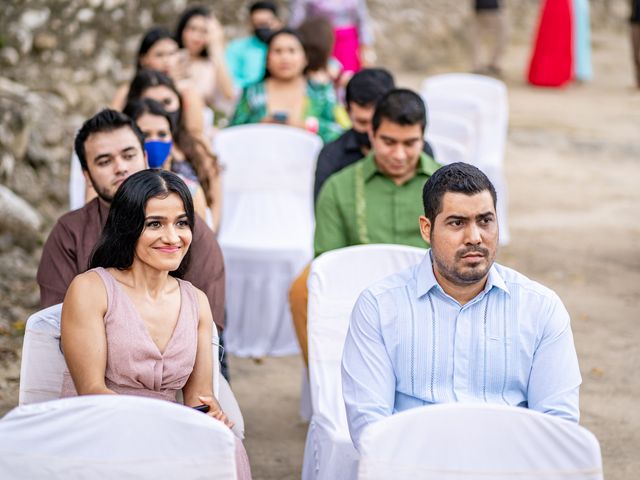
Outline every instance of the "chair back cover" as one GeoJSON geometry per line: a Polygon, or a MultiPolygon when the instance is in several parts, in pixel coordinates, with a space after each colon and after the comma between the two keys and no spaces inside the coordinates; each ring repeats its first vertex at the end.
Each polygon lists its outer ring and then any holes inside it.
{"type": "Polygon", "coordinates": [[[349,247],[324,253],[313,261],[309,275],[308,330],[310,386],[313,414],[307,441],[303,471],[303,478],[329,479],[340,478],[344,479],[355,478],[357,455],[350,438],[342,394],[341,375],[341,358],[352,309],[359,295],[366,287],[383,278],[420,262],[427,250],[408,246],[372,244],[349,247]]]}
{"type": "Polygon", "coordinates": [[[433,149],[437,162],[442,165],[446,165],[457,162],[472,163],[472,153],[470,149],[464,145],[451,138],[437,136],[439,135],[432,134],[428,139],[433,149]]]}
{"type": "Polygon", "coordinates": [[[291,283],[313,257],[313,235],[314,223],[312,187],[316,158],[323,144],[319,137],[299,129],[280,125],[243,125],[222,130],[216,138],[215,148],[223,168],[223,211],[218,239],[224,254],[226,279],[226,296],[227,318],[225,333],[226,348],[229,352],[242,356],[288,355],[297,353],[299,349],[292,325],[288,306],[287,293],[291,283]]]}
{"type": "Polygon", "coordinates": [[[480,108],[481,121],[479,132],[479,150],[478,167],[491,166],[495,167],[504,163],[504,155],[508,122],[508,105],[507,90],[504,82],[493,78],[481,75],[464,73],[454,73],[433,76],[428,78],[424,81],[422,90],[428,100],[435,97],[463,98],[475,100],[480,108]]]}
{"type": "MultiPolygon", "coordinates": [[[[32,314],[27,321],[23,341],[19,393],[19,405],[26,405],[60,398],[64,374],[67,370],[66,363],[60,347],[60,320],[62,304],[57,304],[32,314]]],[[[214,328],[212,341],[213,357],[213,382],[214,394],[218,397],[220,380],[219,340],[217,329],[214,328]]]]}
{"type": "Polygon", "coordinates": [[[510,236],[508,222],[508,193],[504,173],[504,162],[509,118],[507,89],[503,81],[481,75],[462,73],[453,73],[429,77],[423,83],[421,92],[433,117],[441,112],[463,116],[474,124],[477,134],[477,146],[473,163],[485,173],[493,184],[498,195],[497,212],[500,224],[500,244],[509,244],[510,236]]]}
{"type": "Polygon", "coordinates": [[[220,422],[188,407],[156,399],[118,395],[98,395],[67,398],[37,404],[20,406],[9,412],[0,422],[0,478],[27,478],[33,480],[55,479],[74,480],[93,478],[116,479],[121,480],[151,478],[207,479],[236,480],[235,455],[235,440],[232,432],[220,422]]]}
{"type": "Polygon", "coordinates": [[[69,177],[69,204],[70,210],[75,210],[81,208],[85,203],[85,194],[86,184],[78,156],[74,151],[71,157],[69,177]]]}
{"type": "Polygon", "coordinates": [[[460,480],[486,480],[499,478],[525,480],[599,480],[603,478],[600,448],[597,439],[587,430],[569,421],[524,408],[481,404],[448,404],[419,407],[402,412],[375,423],[365,429],[361,438],[361,455],[358,478],[362,480],[379,480],[392,478],[396,480],[435,479],[460,480]]]}
{"type": "MultiPolygon", "coordinates": [[[[477,132],[475,126],[469,119],[459,115],[439,111],[434,112],[429,112],[429,116],[425,139],[429,140],[433,137],[455,141],[463,146],[469,153],[469,162],[473,163],[476,157],[477,143],[477,132]]],[[[439,158],[436,159],[441,163],[439,158]]]]}

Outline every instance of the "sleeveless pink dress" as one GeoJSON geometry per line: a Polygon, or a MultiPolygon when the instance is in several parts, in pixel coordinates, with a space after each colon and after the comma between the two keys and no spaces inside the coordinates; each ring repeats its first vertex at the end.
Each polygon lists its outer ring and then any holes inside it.
{"type": "MultiPolygon", "coordinates": [[[[177,322],[173,334],[162,353],[151,338],[143,321],[130,298],[112,275],[105,268],[99,267],[91,270],[99,275],[105,286],[107,294],[107,311],[104,318],[107,344],[107,363],[105,371],[105,383],[108,388],[119,394],[142,396],[177,402],[176,395],[185,385],[193,369],[196,356],[199,314],[198,303],[195,288],[190,282],[178,279],[180,291],[181,303],[177,322]]],[[[247,455],[242,442],[236,438],[236,459],[237,475],[240,480],[251,480],[251,473],[247,455]]],[[[65,371],[61,397],[77,396],[73,382],[69,373],[65,371]]]]}
{"type": "MultiPolygon", "coordinates": [[[[191,283],[178,279],[180,288],[181,302],[178,319],[173,333],[162,354],[151,338],[143,321],[129,297],[111,274],[102,267],[91,270],[99,275],[104,283],[107,294],[107,311],[104,318],[107,343],[107,363],[105,373],[105,383],[108,388],[119,394],[123,394],[150,397],[176,402],[176,393],[183,388],[193,369],[196,355],[199,312],[195,288],[191,283]]],[[[66,372],[61,396],[73,396],[77,394],[70,375],[66,372]]]]}

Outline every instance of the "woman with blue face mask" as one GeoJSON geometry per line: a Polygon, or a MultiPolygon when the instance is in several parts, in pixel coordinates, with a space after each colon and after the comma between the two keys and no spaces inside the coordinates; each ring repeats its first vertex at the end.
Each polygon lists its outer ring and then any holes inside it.
{"type": "MultiPolygon", "coordinates": [[[[169,118],[174,146],[171,150],[172,159],[171,168],[173,172],[198,182],[204,191],[206,202],[210,209],[212,217],[208,222],[214,231],[217,230],[221,213],[221,184],[217,159],[202,136],[194,135],[186,126],[183,116],[182,100],[173,82],[165,75],[160,72],[151,70],[140,70],[131,84],[127,105],[137,104],[140,100],[149,99],[154,100],[162,107],[169,118]]],[[[132,118],[139,115],[132,115],[131,111],[124,110],[132,118]]]]}
{"type": "Polygon", "coordinates": [[[178,174],[187,185],[192,194],[195,212],[203,218],[206,218],[206,211],[207,205],[205,196],[195,173],[188,163],[183,161],[176,161],[174,157],[179,150],[174,141],[172,130],[171,118],[159,103],[150,99],[141,99],[127,105],[123,112],[132,118],[145,136],[145,147],[149,168],[168,170],[178,174]]]}

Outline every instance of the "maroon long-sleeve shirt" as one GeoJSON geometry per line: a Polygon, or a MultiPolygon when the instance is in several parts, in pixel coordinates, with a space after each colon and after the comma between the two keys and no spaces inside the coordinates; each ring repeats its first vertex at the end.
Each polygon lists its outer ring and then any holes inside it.
{"type": "MultiPolygon", "coordinates": [[[[92,251],[98,240],[108,215],[108,206],[96,198],[82,208],[63,215],[53,228],[44,246],[37,274],[37,280],[40,287],[41,304],[43,308],[62,302],[68,287],[75,276],[86,271],[92,251]]],[[[184,278],[207,295],[211,308],[214,321],[221,330],[224,326],[224,311],[225,277],[222,253],[214,234],[196,214],[196,220],[191,248],[191,261],[184,278]]]]}

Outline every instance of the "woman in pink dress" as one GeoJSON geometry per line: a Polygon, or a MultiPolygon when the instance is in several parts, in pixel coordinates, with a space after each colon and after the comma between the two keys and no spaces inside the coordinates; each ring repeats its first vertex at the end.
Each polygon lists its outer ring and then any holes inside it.
{"type": "MultiPolygon", "coordinates": [[[[182,391],[184,404],[191,407],[206,405],[210,416],[232,427],[213,394],[211,344],[213,319],[207,298],[204,293],[180,278],[187,267],[194,223],[194,209],[189,189],[177,175],[163,170],[144,170],[128,177],[118,189],[111,206],[105,226],[91,259],[90,270],[77,276],[70,285],[64,300],[61,321],[61,345],[69,371],[63,382],[63,396],[73,395],[118,394],[143,396],[177,402],[177,392],[182,391]]],[[[251,479],[247,457],[241,442],[236,440],[236,461],[239,479],[251,479]]]]}
{"type": "Polygon", "coordinates": [[[355,73],[363,67],[373,66],[375,62],[375,54],[373,50],[373,38],[366,4],[366,0],[293,0],[291,4],[291,16],[290,23],[295,29],[307,19],[313,17],[323,17],[329,20],[334,28],[335,40],[333,55],[342,65],[345,72],[355,73]]]}
{"type": "Polygon", "coordinates": [[[540,16],[534,50],[532,54],[528,75],[528,81],[534,86],[559,87],[570,81],[573,76],[573,29],[571,0],[545,0],[542,6],[540,16]]]}

